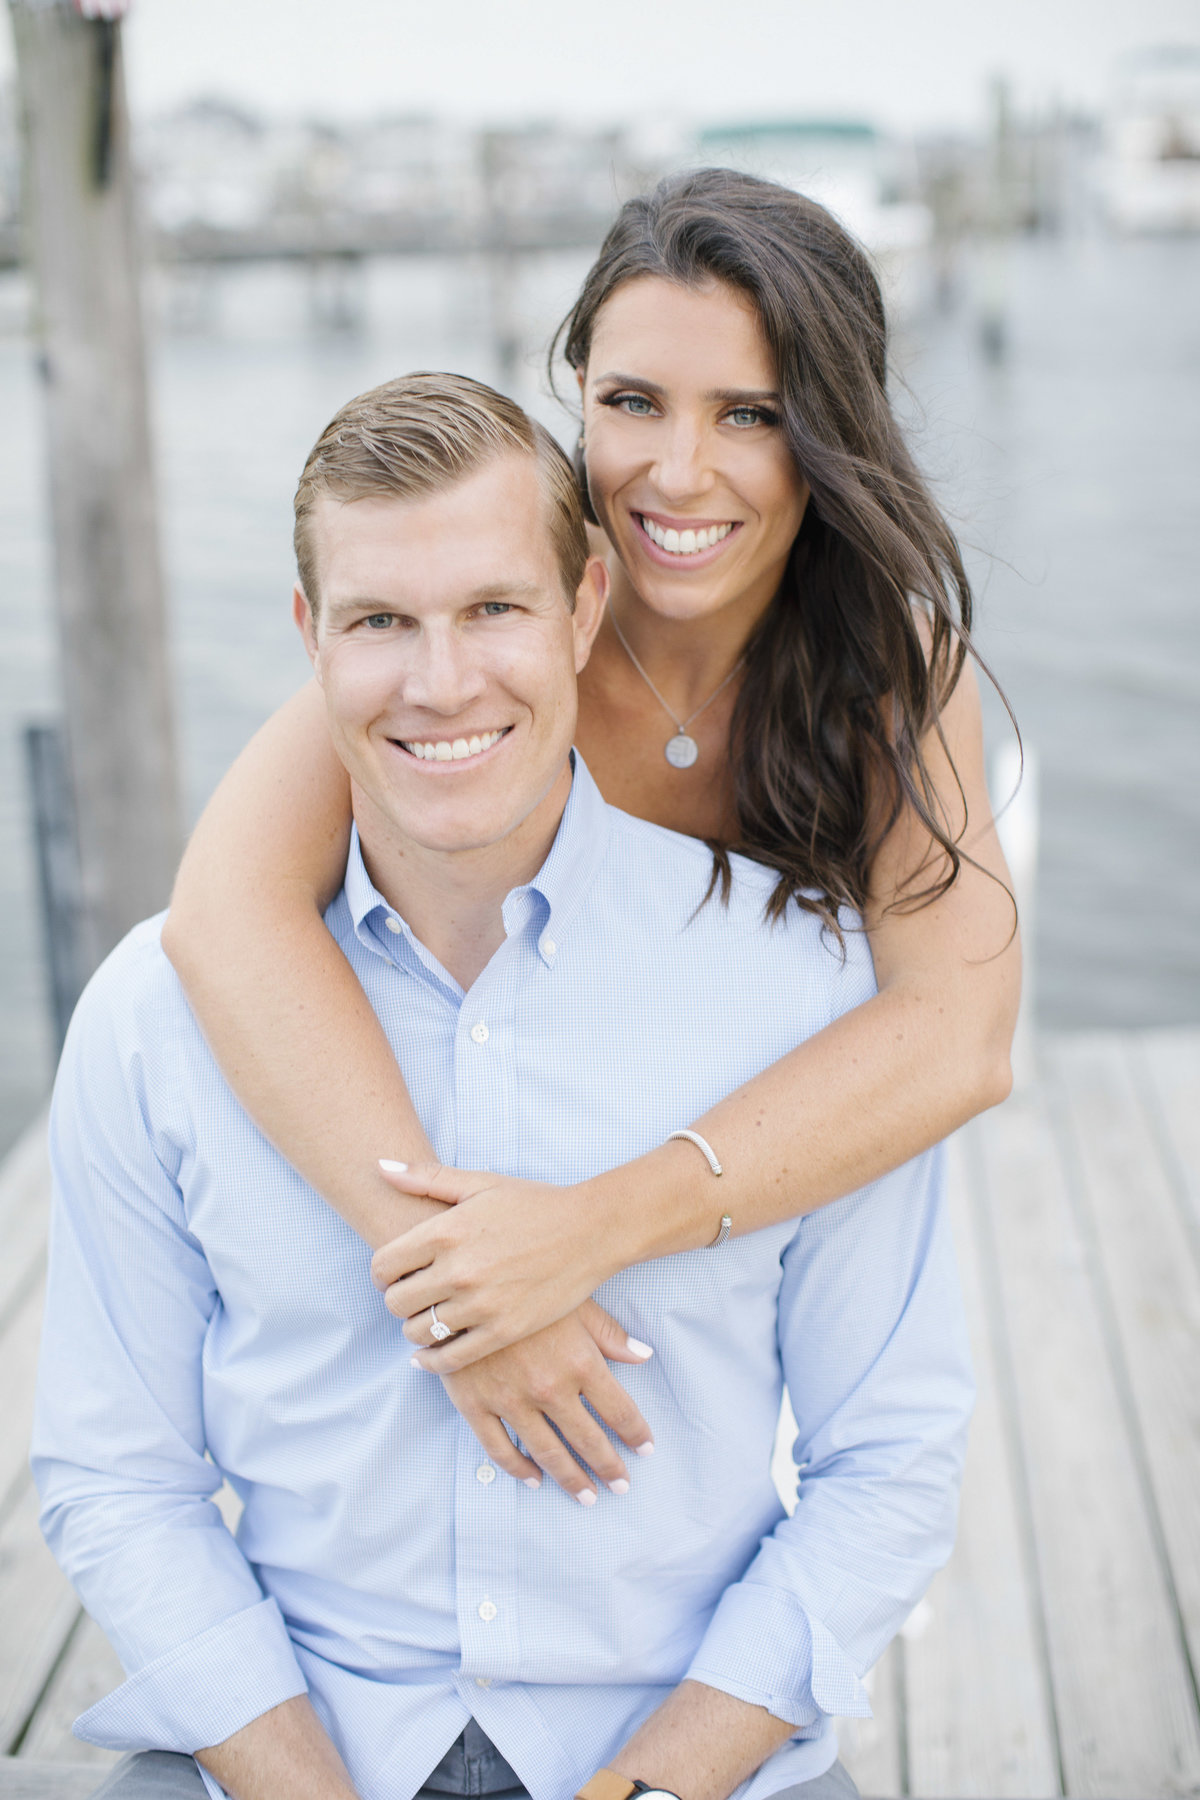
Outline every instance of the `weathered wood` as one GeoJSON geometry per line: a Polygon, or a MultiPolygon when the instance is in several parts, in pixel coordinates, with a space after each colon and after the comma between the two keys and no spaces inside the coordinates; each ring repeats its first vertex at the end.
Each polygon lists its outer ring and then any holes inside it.
{"type": "Polygon", "coordinates": [[[0,1753],[10,1753],[30,1719],[80,1612],[78,1601],[42,1539],[37,1522],[37,1496],[30,1481],[0,1533],[0,1617],[4,1622],[0,1637],[0,1753]]]}
{"type": "Polygon", "coordinates": [[[0,1526],[29,1479],[28,1457],[32,1425],[36,1372],[43,1306],[43,1287],[40,1278],[12,1316],[9,1325],[0,1337],[0,1369],[3,1373],[4,1404],[0,1412],[0,1526]]]}
{"type": "Polygon", "coordinates": [[[1060,1793],[1059,1767],[1047,1666],[1040,1631],[1032,1545],[1023,1542],[1024,1474],[1012,1450],[1015,1421],[1002,1417],[1003,1381],[996,1366],[1006,1355],[1002,1321],[990,1316],[984,1299],[963,1144],[958,1138],[949,1147],[949,1198],[971,1338],[978,1394],[964,1479],[958,1535],[952,1558],[905,1629],[908,1774],[912,1794],[1026,1800],[1060,1793]]]}
{"type": "Polygon", "coordinates": [[[119,27],[82,19],[65,0],[10,0],[23,135],[28,240],[46,392],[61,668],[92,967],[135,922],[165,903],[181,844],[154,479],[149,432],[139,273],[119,27]],[[107,157],[97,156],[97,115],[108,52],[114,44],[107,157]]]}
{"type": "Polygon", "coordinates": [[[901,1708],[898,1647],[892,1644],[864,1679],[874,1715],[869,1719],[838,1720],[838,1734],[841,1760],[863,1794],[881,1800],[904,1793],[901,1745],[901,1708]]]}
{"type": "Polygon", "coordinates": [[[1185,1211],[1186,1223],[1194,1248],[1200,1250],[1200,1031],[1175,1029],[1132,1034],[1125,1040],[1149,1112],[1164,1141],[1165,1160],[1185,1211]]]}
{"type": "Polygon", "coordinates": [[[1068,1794],[1082,1796],[1155,1795],[1200,1783],[1200,1730],[1193,1691],[1109,1360],[1105,1335],[1043,1097],[1031,1092],[968,1127],[968,1144],[980,1147],[985,1201],[984,1259],[995,1263],[1008,1328],[1050,1656],[1061,1755],[1068,1794]]]}
{"type": "Polygon", "coordinates": [[[46,1118],[43,1112],[27,1128],[0,1167],[0,1331],[38,1275],[45,1248],[49,1209],[50,1175],[46,1136],[46,1118]]]}
{"type": "Polygon", "coordinates": [[[59,1761],[34,1762],[21,1758],[0,1756],[0,1800],[88,1800],[106,1775],[106,1770],[87,1763],[59,1761]]]}
{"type": "Polygon", "coordinates": [[[1193,1675],[1200,1670],[1200,1274],[1154,1135],[1142,1107],[1123,1042],[1113,1034],[1087,1034],[1051,1045],[1047,1058],[1055,1079],[1052,1102],[1068,1133],[1079,1176],[1077,1190],[1090,1252],[1096,1258],[1117,1341],[1114,1351],[1127,1384],[1135,1452],[1143,1458],[1162,1535],[1170,1582],[1190,1651],[1193,1675]]]}
{"type": "Polygon", "coordinates": [[[20,1748],[19,1756],[41,1762],[59,1763],[64,1762],[87,1763],[102,1769],[116,1762],[121,1754],[85,1743],[75,1737],[71,1729],[74,1719],[116,1688],[125,1677],[114,1651],[94,1621],[82,1614],[48,1686],[20,1748]]]}

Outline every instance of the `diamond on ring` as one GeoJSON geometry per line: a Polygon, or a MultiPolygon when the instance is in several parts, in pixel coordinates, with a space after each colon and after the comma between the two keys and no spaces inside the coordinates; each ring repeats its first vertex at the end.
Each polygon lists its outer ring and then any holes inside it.
{"type": "Polygon", "coordinates": [[[453,1335],[452,1329],[438,1318],[435,1304],[430,1306],[430,1331],[433,1338],[437,1341],[441,1342],[453,1335]]]}

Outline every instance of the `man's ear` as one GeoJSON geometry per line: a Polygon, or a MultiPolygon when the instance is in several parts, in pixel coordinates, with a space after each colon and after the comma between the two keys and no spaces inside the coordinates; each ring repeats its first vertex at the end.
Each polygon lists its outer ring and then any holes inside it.
{"type": "Polygon", "coordinates": [[[577,591],[572,623],[574,631],[576,673],[581,672],[588,661],[593,643],[603,618],[608,597],[610,582],[608,567],[600,556],[590,556],[587,562],[583,579],[577,591]]]}
{"type": "Polygon", "coordinates": [[[298,583],[294,585],[292,609],[294,621],[301,635],[318,683],[322,685],[322,673],[314,619],[310,605],[302,587],[298,583]]]}

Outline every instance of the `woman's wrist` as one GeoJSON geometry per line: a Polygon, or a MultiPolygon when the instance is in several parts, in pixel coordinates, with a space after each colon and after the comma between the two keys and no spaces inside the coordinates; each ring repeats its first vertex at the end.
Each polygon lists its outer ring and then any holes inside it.
{"type": "Polygon", "coordinates": [[[586,1214],[595,1227],[592,1239],[606,1268],[602,1280],[620,1270],[657,1257],[712,1244],[719,1231],[724,1210],[720,1179],[714,1176],[701,1151],[686,1141],[673,1138],[639,1157],[578,1184],[586,1214]]]}

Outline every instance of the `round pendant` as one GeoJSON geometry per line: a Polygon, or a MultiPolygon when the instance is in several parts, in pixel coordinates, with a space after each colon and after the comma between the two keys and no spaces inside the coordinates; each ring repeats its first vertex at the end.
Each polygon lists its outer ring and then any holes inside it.
{"type": "Polygon", "coordinates": [[[685,732],[679,731],[665,744],[664,753],[669,763],[677,769],[684,769],[693,765],[698,758],[699,748],[695,740],[685,732]]]}

